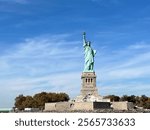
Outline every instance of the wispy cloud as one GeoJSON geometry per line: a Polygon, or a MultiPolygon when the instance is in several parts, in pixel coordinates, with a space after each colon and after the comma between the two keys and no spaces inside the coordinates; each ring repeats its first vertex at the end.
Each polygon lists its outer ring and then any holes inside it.
{"type": "MultiPolygon", "coordinates": [[[[15,14],[19,14],[26,15],[31,14],[31,12],[32,11],[28,10],[21,8],[24,7],[28,5],[28,4],[32,2],[28,0],[0,0],[0,12],[5,13],[15,14]]],[[[5,17],[11,21],[12,19],[12,15],[7,15],[7,18],[6,16],[2,16],[5,17]]]]}
{"type": "Polygon", "coordinates": [[[14,94],[24,93],[28,93],[33,94],[34,92],[47,90],[48,91],[65,91],[74,95],[72,89],[80,84],[76,84],[77,80],[75,79],[81,80],[77,76],[77,74],[81,68],[82,64],[79,57],[83,55],[80,47],[81,43],[78,41],[71,41],[66,39],[71,35],[65,34],[62,35],[48,35],[32,38],[27,39],[23,42],[15,45],[8,48],[4,52],[0,57],[0,72],[1,70],[0,76],[1,80],[0,81],[0,88],[4,88],[8,91],[13,91],[12,95],[17,96],[14,94]]]}
{"type": "Polygon", "coordinates": [[[99,94],[108,95],[112,95],[110,94],[115,95],[113,94],[121,96],[124,95],[139,95],[139,96],[143,94],[148,95],[149,95],[149,92],[150,88],[149,83],[132,82],[127,83],[127,82],[125,83],[122,82],[118,83],[113,83],[99,87],[101,88],[99,92],[101,93],[99,94]]]}
{"type": "MultiPolygon", "coordinates": [[[[149,94],[147,91],[150,91],[149,81],[150,73],[150,48],[149,43],[143,42],[136,43],[128,46],[122,50],[116,50],[116,52],[111,55],[109,55],[105,53],[105,57],[100,56],[102,57],[98,58],[103,60],[102,61],[101,63],[100,60],[98,64],[100,65],[97,70],[98,75],[100,75],[99,81],[102,81],[98,83],[102,86],[102,87],[105,91],[105,86],[107,89],[107,95],[108,93],[125,94],[149,94]],[[144,91],[139,91],[139,90],[143,90],[144,91]],[[146,85],[146,89],[145,87],[146,85]],[[117,86],[117,90],[116,88],[117,86]],[[145,93],[144,92],[145,89],[145,93]]],[[[106,91],[101,93],[105,93],[106,95],[106,91]]]]}
{"type": "Polygon", "coordinates": [[[131,45],[130,44],[129,49],[147,49],[145,48],[149,49],[150,47],[150,45],[143,41],[140,42],[133,45],[131,45]]]}
{"type": "Polygon", "coordinates": [[[30,1],[28,0],[0,0],[0,2],[5,2],[9,3],[7,2],[12,3],[25,4],[26,4],[30,1]]]}
{"type": "MultiPolygon", "coordinates": [[[[82,48],[81,41],[70,41],[71,34],[64,34],[62,35],[45,35],[33,38],[29,38],[20,43],[10,46],[4,51],[0,55],[0,87],[4,91],[0,91],[0,95],[3,95],[3,99],[5,98],[7,101],[7,94],[6,96],[2,93],[10,91],[11,95],[11,104],[13,99],[19,94],[23,93],[24,94],[31,95],[37,92],[46,91],[51,91],[58,92],[62,91],[68,93],[72,98],[79,94],[81,87],[81,80],[80,78],[83,67],[83,52],[82,48]]],[[[110,54],[108,50],[109,46],[103,47],[104,46],[97,47],[97,51],[103,51],[96,54],[95,68],[97,76],[97,84],[99,91],[101,95],[114,94],[122,95],[125,94],[146,94],[150,90],[149,85],[148,79],[150,76],[150,48],[149,43],[141,41],[143,42],[136,43],[117,50],[110,54]]]]}
{"type": "MultiPolygon", "coordinates": [[[[111,70],[117,70],[115,69],[119,70],[121,69],[125,70],[128,69],[133,70],[138,67],[139,69],[140,70],[141,70],[140,68],[145,67],[146,69],[148,65],[149,66],[150,55],[149,50],[148,48],[144,49],[146,51],[140,50],[143,52],[139,52],[139,48],[136,52],[135,49],[130,50],[132,49],[121,51],[123,52],[119,51],[118,52],[118,53],[113,54],[112,57],[106,57],[105,61],[106,60],[111,60],[111,63],[107,65],[109,66],[108,69],[109,67],[108,72],[111,68],[111,70]],[[113,58],[115,59],[112,59],[113,58]]],[[[129,72],[128,70],[127,72],[129,72]]]]}
{"type": "Polygon", "coordinates": [[[92,0],[90,1],[98,3],[103,6],[116,5],[120,4],[120,0],[92,0]]]}
{"type": "Polygon", "coordinates": [[[26,39],[25,42],[17,44],[17,46],[12,48],[8,48],[8,50],[0,57],[1,61],[0,68],[2,73],[0,75],[2,76],[9,74],[19,74],[19,72],[21,76],[24,71],[26,75],[30,75],[32,76],[37,74],[41,74],[41,72],[46,73],[56,72],[68,70],[72,69],[72,67],[77,68],[80,66],[76,63],[74,61],[78,60],[78,59],[82,54],[76,52],[81,52],[79,47],[80,43],[77,41],[65,41],[64,39],[67,35],[59,36],[59,34],[56,38],[55,36],[47,37],[30,39],[26,39]],[[74,58],[75,60],[72,59],[74,58]]]}

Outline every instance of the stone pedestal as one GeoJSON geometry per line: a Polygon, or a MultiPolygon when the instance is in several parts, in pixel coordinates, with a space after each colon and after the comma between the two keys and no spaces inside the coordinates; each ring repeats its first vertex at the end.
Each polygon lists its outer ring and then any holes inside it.
{"type": "Polygon", "coordinates": [[[82,85],[81,91],[81,95],[84,96],[85,96],[89,95],[98,96],[98,91],[96,87],[96,77],[95,72],[83,72],[81,76],[82,82],[81,87],[82,85]]]}
{"type": "Polygon", "coordinates": [[[103,99],[103,97],[98,94],[98,90],[96,86],[96,76],[95,72],[83,72],[81,76],[82,83],[81,84],[81,90],[80,95],[75,98],[75,102],[110,102],[110,100],[108,99],[103,99]]]}

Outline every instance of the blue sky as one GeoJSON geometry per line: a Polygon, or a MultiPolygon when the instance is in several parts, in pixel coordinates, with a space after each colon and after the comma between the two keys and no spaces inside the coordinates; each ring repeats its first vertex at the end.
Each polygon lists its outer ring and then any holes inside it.
{"type": "Polygon", "coordinates": [[[95,58],[95,69],[97,76],[97,85],[100,95],[106,95],[111,94],[120,95],[140,95],[144,94],[150,97],[150,14],[150,0],[68,0],[0,0],[0,79],[0,107],[12,107],[14,103],[14,98],[20,94],[31,95],[42,91],[53,92],[66,92],[73,98],[79,95],[81,86],[81,74],[83,70],[84,58],[82,44],[82,32],[86,31],[88,40],[92,41],[92,47],[98,51],[95,58]]]}

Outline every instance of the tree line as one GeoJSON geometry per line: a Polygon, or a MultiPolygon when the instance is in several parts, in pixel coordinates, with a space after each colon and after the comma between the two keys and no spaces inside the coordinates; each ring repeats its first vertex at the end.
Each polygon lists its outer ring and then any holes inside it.
{"type": "MultiPolygon", "coordinates": [[[[54,93],[40,92],[42,93],[38,93],[33,96],[26,96],[22,95],[22,94],[16,97],[15,100],[15,108],[18,108],[20,110],[24,110],[26,108],[40,108],[38,109],[42,110],[44,109],[45,103],[58,102],[68,101],[70,99],[68,95],[69,94],[63,93],[54,93]]],[[[105,98],[109,98],[111,102],[118,101],[124,101],[133,102],[134,105],[139,107],[143,107],[145,109],[150,109],[150,97],[145,96],[145,95],[140,96],[130,95],[132,96],[125,95],[121,96],[113,95],[109,95],[104,97],[105,98]]]]}
{"type": "Polygon", "coordinates": [[[26,96],[22,95],[22,94],[16,97],[15,100],[15,108],[18,108],[18,110],[24,110],[26,108],[40,108],[38,109],[43,110],[45,105],[45,103],[54,102],[68,101],[69,100],[69,96],[65,93],[54,93],[40,92],[42,93],[38,93],[33,96],[26,96]]]}
{"type": "Polygon", "coordinates": [[[120,97],[115,95],[107,95],[109,96],[105,96],[105,98],[108,98],[112,101],[110,102],[117,101],[124,101],[133,102],[134,105],[139,107],[143,107],[145,109],[150,109],[150,97],[148,97],[145,95],[137,96],[133,95],[129,96],[128,95],[124,95],[120,97]]]}

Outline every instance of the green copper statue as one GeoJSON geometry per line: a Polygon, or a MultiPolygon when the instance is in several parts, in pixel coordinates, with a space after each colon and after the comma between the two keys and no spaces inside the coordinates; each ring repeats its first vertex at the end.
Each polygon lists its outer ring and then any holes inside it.
{"type": "Polygon", "coordinates": [[[94,57],[96,53],[96,50],[93,50],[91,47],[91,42],[90,41],[86,41],[86,34],[84,31],[83,36],[83,41],[84,53],[85,57],[83,58],[85,58],[84,71],[82,72],[94,72],[93,68],[94,70],[94,57]]]}

